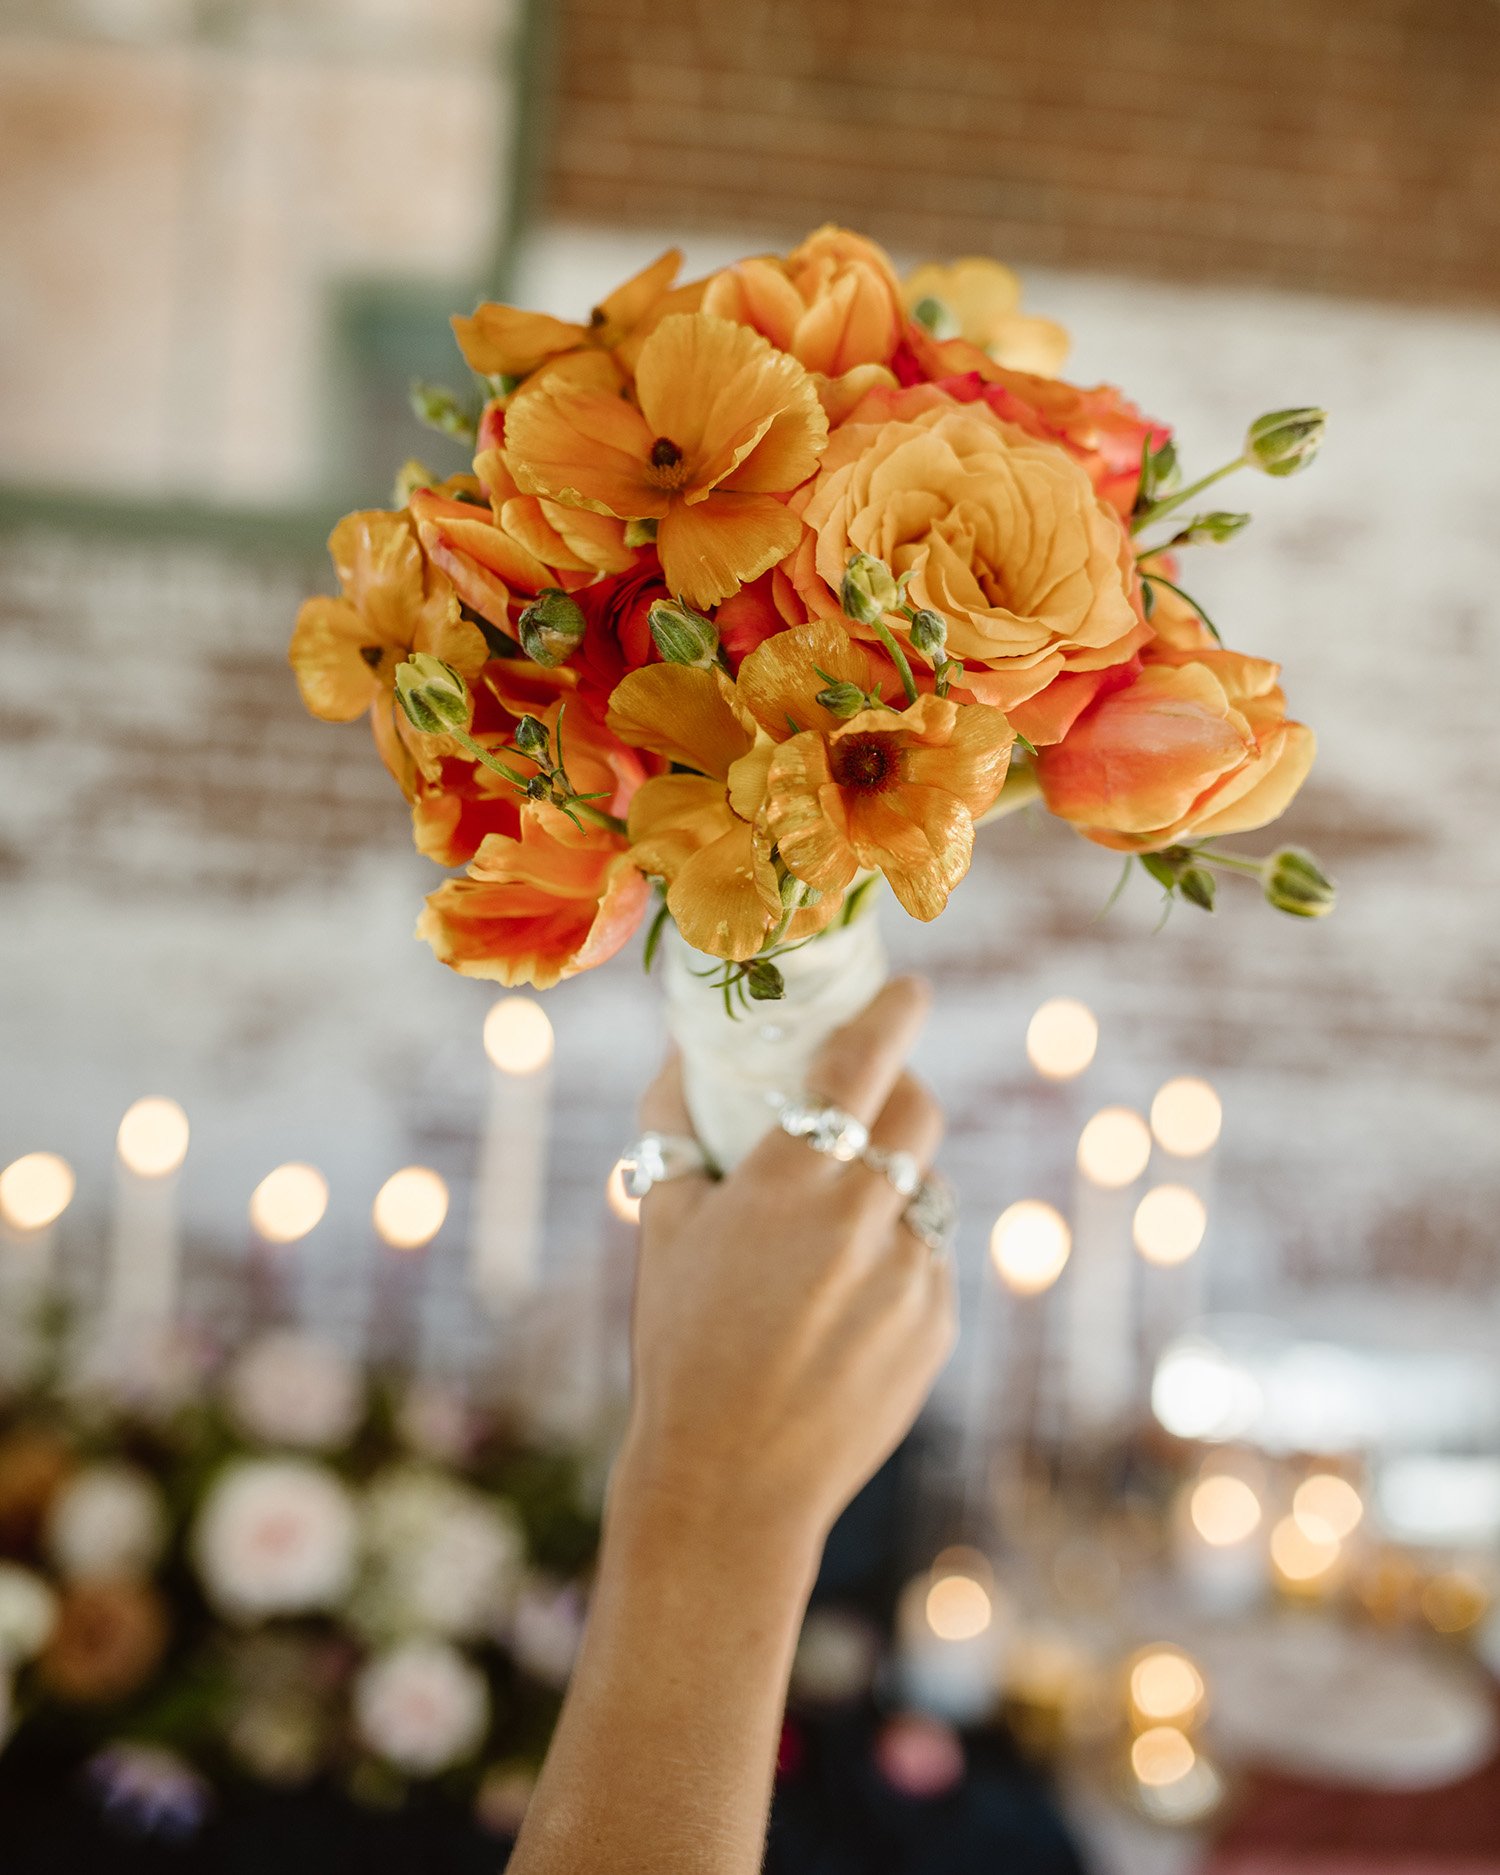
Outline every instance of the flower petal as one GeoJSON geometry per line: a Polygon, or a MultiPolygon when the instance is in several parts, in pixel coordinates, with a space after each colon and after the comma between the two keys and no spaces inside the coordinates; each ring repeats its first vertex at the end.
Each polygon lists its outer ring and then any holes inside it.
{"type": "Polygon", "coordinates": [[[733,687],[720,671],[660,663],[628,673],[612,693],[607,716],[608,727],[621,740],[723,781],[732,763],[747,751],[753,738],[735,704],[733,687]]]}
{"type": "Polygon", "coordinates": [[[691,507],[675,501],[659,524],[657,546],[667,584],[694,606],[712,606],[774,566],[795,547],[802,533],[800,521],[772,496],[717,492],[691,507]]]}
{"type": "Polygon", "coordinates": [[[648,479],[647,460],[654,437],[639,413],[618,396],[556,388],[545,381],[517,396],[506,417],[506,458],[520,489],[629,519],[665,514],[668,497],[648,479]]]}
{"type": "Polygon", "coordinates": [[[393,674],[400,650],[377,642],[354,607],[344,598],[320,596],[307,600],[300,609],[288,652],[305,707],[316,717],[333,722],[351,721],[363,713],[393,674]]]}
{"type": "Polygon", "coordinates": [[[470,368],[484,376],[525,377],[550,358],[588,344],[591,335],[588,328],[544,314],[486,301],[470,317],[456,316],[450,321],[460,348],[470,368]]]}
{"type": "Polygon", "coordinates": [[[831,730],[837,720],[816,701],[817,694],[827,687],[827,679],[850,682],[867,692],[875,681],[872,660],[838,620],[821,620],[775,634],[744,658],[737,679],[737,695],[771,736],[779,740],[805,729],[831,730]]]}

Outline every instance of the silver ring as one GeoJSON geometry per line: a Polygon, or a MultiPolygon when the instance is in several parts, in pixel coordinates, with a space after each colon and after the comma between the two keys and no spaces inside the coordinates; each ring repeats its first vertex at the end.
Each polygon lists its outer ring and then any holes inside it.
{"type": "Polygon", "coordinates": [[[860,1119],[842,1109],[806,1096],[783,1100],[778,1109],[778,1124],[790,1137],[803,1139],[814,1150],[842,1162],[849,1162],[864,1156],[869,1144],[869,1129],[860,1119]]]}
{"type": "Polygon", "coordinates": [[[958,1221],[958,1205],[952,1189],[939,1175],[933,1174],[921,1183],[903,1212],[903,1221],[935,1258],[945,1257],[952,1248],[958,1221]]]}
{"type": "Polygon", "coordinates": [[[698,1140],[690,1136],[664,1134],[653,1131],[644,1134],[621,1155],[619,1164],[623,1185],[629,1196],[644,1198],[654,1186],[688,1174],[709,1172],[711,1168],[706,1153],[698,1140]]]}

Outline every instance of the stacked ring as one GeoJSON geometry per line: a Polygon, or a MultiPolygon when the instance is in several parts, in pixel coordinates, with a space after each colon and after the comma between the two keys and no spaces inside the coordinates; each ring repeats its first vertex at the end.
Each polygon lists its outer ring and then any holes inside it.
{"type": "Polygon", "coordinates": [[[936,1174],[923,1178],[916,1156],[903,1149],[887,1149],[871,1143],[868,1126],[856,1116],[833,1105],[804,1095],[780,1102],[777,1110],[780,1127],[791,1137],[803,1139],[813,1150],[845,1163],[858,1160],[886,1177],[900,1196],[908,1201],[902,1214],[905,1224],[934,1255],[945,1255],[951,1247],[957,1226],[957,1204],[950,1187],[936,1174]]]}

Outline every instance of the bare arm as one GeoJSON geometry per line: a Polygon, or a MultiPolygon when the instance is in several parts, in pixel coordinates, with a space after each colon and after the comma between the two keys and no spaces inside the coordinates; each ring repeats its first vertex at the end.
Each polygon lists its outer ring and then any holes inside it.
{"type": "MultiPolygon", "coordinates": [[[[952,1344],[952,1274],[901,1224],[902,1201],[883,1177],[860,1164],[841,1165],[776,1132],[720,1185],[689,1177],[655,1188],[645,1201],[634,1323],[635,1378],[630,1425],[612,1483],[598,1580],[582,1654],[510,1870],[516,1875],[750,1875],[760,1868],[777,1740],[793,1648],[827,1531],[839,1511],[908,1430],[952,1344]]],[[[923,987],[905,979],[889,985],[862,1016],[830,1041],[809,1078],[816,1093],[872,1122],[875,1141],[932,1160],[941,1128],[935,1103],[901,1068],[927,1006],[923,987]]],[[[645,1122],[669,1133],[689,1131],[676,1072],[670,1068],[647,1095],[645,1122]]]]}

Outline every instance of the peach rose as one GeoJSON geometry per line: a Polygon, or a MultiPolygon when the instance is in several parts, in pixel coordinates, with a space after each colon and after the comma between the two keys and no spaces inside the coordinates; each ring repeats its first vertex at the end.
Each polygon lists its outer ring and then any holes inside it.
{"type": "Polygon", "coordinates": [[[530,801],[521,808],[518,835],[491,834],[483,840],[465,878],[449,880],[428,898],[416,931],[442,961],[461,974],[512,985],[531,983],[540,990],[606,961],[620,949],[641,922],[651,889],[629,860],[625,838],[603,827],[575,824],[551,804],[530,801]]]}
{"type": "Polygon", "coordinates": [[[703,310],[751,326],[813,373],[832,379],[860,366],[889,364],[906,324],[902,290],[888,256],[876,243],[829,223],[812,233],[788,257],[760,256],[736,263],[713,277],[704,291],[703,310]]]}
{"type": "Polygon", "coordinates": [[[1183,841],[1259,828],[1283,813],[1309,770],[1316,746],[1312,730],[1286,718],[1277,665],[1224,650],[1154,650],[1134,681],[1107,694],[1076,722],[1060,745],[1040,750],[1035,766],[1046,807],[1101,845],[1127,852],[1149,852],[1183,841]]]}
{"type": "Polygon", "coordinates": [[[873,554],[910,580],[906,595],[913,606],[935,608],[949,621],[948,654],[963,661],[966,673],[954,686],[1004,710],[1036,695],[1063,672],[1100,670],[1129,660],[1151,633],[1137,609],[1131,544],[1116,515],[1098,499],[1086,473],[1064,450],[998,418],[985,404],[961,405],[933,386],[873,392],[831,440],[817,476],[791,499],[808,531],[785,566],[811,618],[837,616],[843,571],[855,550],[873,554]]]}

